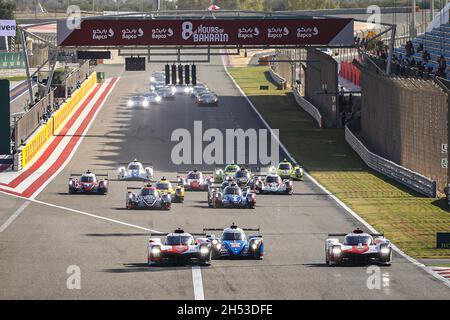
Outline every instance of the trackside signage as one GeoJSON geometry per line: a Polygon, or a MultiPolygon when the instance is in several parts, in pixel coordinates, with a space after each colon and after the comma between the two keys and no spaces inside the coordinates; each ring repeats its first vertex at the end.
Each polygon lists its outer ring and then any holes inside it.
{"type": "Polygon", "coordinates": [[[16,21],[14,20],[0,20],[0,36],[16,36],[16,21]]]}
{"type": "Polygon", "coordinates": [[[337,18],[317,19],[266,19],[230,20],[209,19],[203,20],[198,19],[188,20],[160,20],[126,19],[122,20],[102,19],[90,19],[82,21],[79,29],[69,29],[65,21],[58,21],[58,45],[63,46],[128,46],[171,45],[209,45],[213,46],[240,45],[256,45],[260,46],[271,45],[301,46],[316,45],[352,45],[354,40],[353,34],[354,24],[353,19],[341,19],[337,18]]]}

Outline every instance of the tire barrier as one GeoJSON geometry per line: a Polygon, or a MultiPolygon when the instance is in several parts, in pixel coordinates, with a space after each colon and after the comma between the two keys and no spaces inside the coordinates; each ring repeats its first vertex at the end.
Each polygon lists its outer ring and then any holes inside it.
{"type": "Polygon", "coordinates": [[[81,86],[80,88],[73,92],[72,96],[62,105],[60,109],[56,111],[52,118],[49,119],[39,130],[35,136],[31,138],[31,140],[27,142],[25,146],[21,151],[22,168],[26,168],[26,166],[39,152],[47,142],[61,127],[66,121],[72,113],[78,106],[82,98],[86,96],[88,91],[97,83],[97,74],[94,72],[81,86]]]}
{"type": "Polygon", "coordinates": [[[346,61],[341,61],[340,66],[339,75],[343,78],[349,81],[358,86],[360,86],[360,70],[354,65],[350,62],[346,61]]]}
{"type": "Polygon", "coordinates": [[[345,137],[346,141],[351,147],[355,151],[368,167],[384,175],[389,177],[402,184],[420,193],[429,197],[435,198],[437,193],[436,182],[416,172],[410,170],[393,162],[379,156],[369,151],[359,139],[355,136],[347,125],[345,127],[345,137]]]}

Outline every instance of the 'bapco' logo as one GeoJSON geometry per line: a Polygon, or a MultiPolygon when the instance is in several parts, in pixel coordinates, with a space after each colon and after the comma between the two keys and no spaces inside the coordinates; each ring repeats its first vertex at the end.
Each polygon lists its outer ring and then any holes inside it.
{"type": "Polygon", "coordinates": [[[170,28],[154,28],[156,29],[152,29],[152,39],[158,39],[156,40],[163,39],[164,39],[172,37],[174,33],[172,29],[170,28]]]}
{"type": "Polygon", "coordinates": [[[239,28],[238,31],[238,38],[242,39],[253,38],[259,36],[260,32],[258,28],[256,27],[253,28],[251,27],[247,28],[239,28]]]}
{"type": "Polygon", "coordinates": [[[317,27],[312,27],[304,28],[302,27],[297,29],[297,38],[302,38],[302,39],[306,38],[310,38],[319,34],[319,31],[317,27]]]}
{"type": "Polygon", "coordinates": [[[113,29],[109,28],[110,29],[97,29],[93,30],[93,34],[92,38],[98,40],[103,40],[114,37],[114,33],[113,29]]]}
{"type": "Polygon", "coordinates": [[[132,29],[126,28],[127,29],[122,29],[122,39],[130,40],[131,39],[136,39],[141,37],[144,35],[144,31],[140,28],[136,29],[132,29]]]}
{"type": "Polygon", "coordinates": [[[286,27],[283,28],[279,27],[277,28],[273,27],[267,29],[268,33],[268,38],[272,38],[273,39],[277,38],[281,38],[285,36],[289,35],[289,29],[286,27]]]}

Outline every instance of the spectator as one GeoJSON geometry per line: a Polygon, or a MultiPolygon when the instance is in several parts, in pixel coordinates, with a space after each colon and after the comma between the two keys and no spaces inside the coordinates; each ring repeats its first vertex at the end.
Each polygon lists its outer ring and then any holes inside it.
{"type": "Polygon", "coordinates": [[[446,70],[447,68],[445,56],[441,55],[438,60],[438,76],[443,77],[441,78],[446,78],[446,70]]]}
{"type": "Polygon", "coordinates": [[[424,48],[422,43],[420,43],[417,48],[417,52],[420,53],[418,52],[423,52],[424,48]]]}
{"type": "Polygon", "coordinates": [[[411,56],[413,54],[412,52],[413,48],[412,43],[411,41],[408,41],[405,46],[405,50],[406,54],[407,57],[411,56]]]}
{"type": "Polygon", "coordinates": [[[428,61],[432,58],[431,57],[428,51],[425,49],[422,53],[422,59],[425,63],[430,62],[428,61]]]}
{"type": "Polygon", "coordinates": [[[351,111],[353,111],[353,96],[350,92],[349,98],[348,96],[348,101],[347,106],[348,104],[348,109],[351,111]]]}

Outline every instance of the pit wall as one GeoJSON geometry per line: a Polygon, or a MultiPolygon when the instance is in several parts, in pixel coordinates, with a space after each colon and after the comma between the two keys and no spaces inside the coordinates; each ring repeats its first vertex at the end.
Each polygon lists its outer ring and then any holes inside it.
{"type": "Polygon", "coordinates": [[[55,112],[54,116],[47,121],[38,131],[26,144],[20,151],[21,163],[21,169],[24,169],[40,151],[50,139],[62,126],[68,119],[71,114],[76,110],[80,102],[93,87],[97,82],[97,75],[95,71],[81,86],[78,90],[74,91],[71,97],[67,99],[60,109],[55,112]]]}

